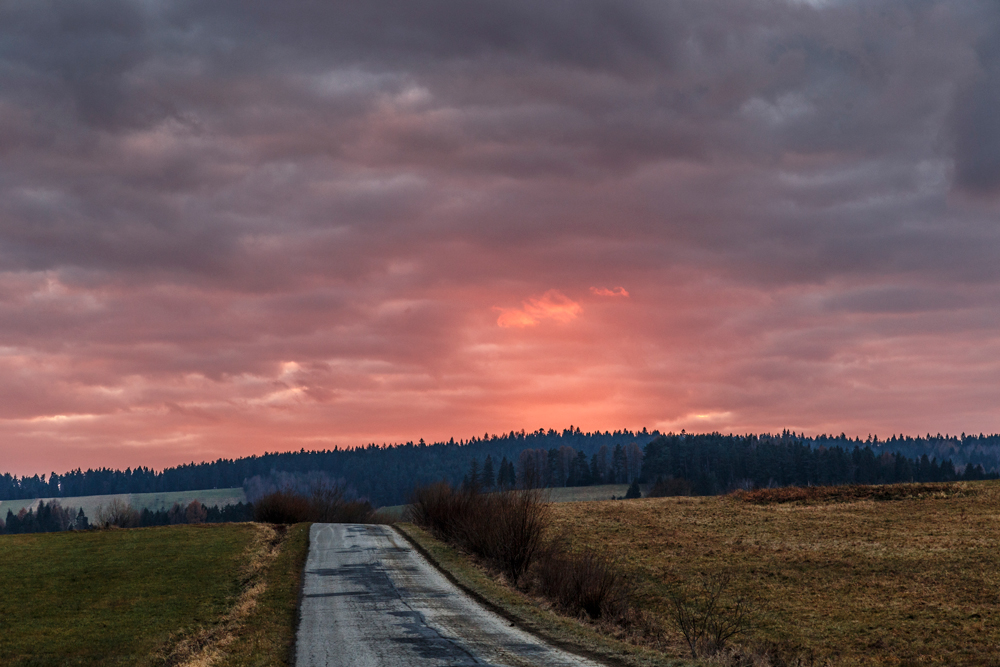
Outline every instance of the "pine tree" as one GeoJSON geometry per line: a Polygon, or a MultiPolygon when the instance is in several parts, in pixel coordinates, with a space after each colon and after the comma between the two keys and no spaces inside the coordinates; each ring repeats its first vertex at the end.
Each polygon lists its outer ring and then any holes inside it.
{"type": "Polygon", "coordinates": [[[501,461],[496,484],[502,489],[507,489],[514,488],[516,484],[516,474],[514,464],[504,456],[501,461]]]}
{"type": "Polygon", "coordinates": [[[494,487],[495,479],[494,465],[491,455],[488,455],[483,465],[480,482],[483,489],[489,490],[494,487]]]}
{"type": "Polygon", "coordinates": [[[603,474],[599,463],[598,454],[592,454],[590,465],[590,474],[592,483],[598,485],[604,483],[603,474]]]}
{"type": "Polygon", "coordinates": [[[621,444],[616,444],[613,451],[612,458],[612,466],[611,474],[613,478],[613,483],[623,483],[627,482],[627,458],[624,449],[621,444]]]}
{"type": "Polygon", "coordinates": [[[474,492],[480,491],[482,486],[481,477],[478,460],[473,457],[468,474],[464,480],[464,485],[467,490],[474,492]]]}

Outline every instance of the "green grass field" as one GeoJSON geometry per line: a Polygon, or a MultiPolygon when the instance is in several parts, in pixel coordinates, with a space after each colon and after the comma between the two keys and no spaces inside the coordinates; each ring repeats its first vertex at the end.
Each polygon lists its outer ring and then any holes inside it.
{"type": "Polygon", "coordinates": [[[113,498],[121,498],[140,511],[145,508],[152,510],[169,509],[176,503],[184,505],[196,500],[207,506],[223,506],[247,501],[242,487],[220,489],[211,489],[175,492],[106,495],[80,496],[54,499],[50,498],[0,501],[0,519],[4,518],[10,509],[15,515],[23,508],[36,508],[40,499],[48,503],[56,499],[64,507],[83,508],[87,517],[93,520],[98,506],[107,505],[113,498]]]}
{"type": "Polygon", "coordinates": [[[294,526],[287,533],[254,524],[226,524],[218,525],[187,525],[139,529],[0,536],[0,566],[6,574],[0,597],[0,664],[19,666],[157,665],[178,663],[177,656],[195,656],[218,645],[229,665],[283,664],[288,655],[298,592],[298,578],[307,547],[307,527],[294,526]],[[253,654],[269,656],[266,663],[255,662],[253,654]]]}

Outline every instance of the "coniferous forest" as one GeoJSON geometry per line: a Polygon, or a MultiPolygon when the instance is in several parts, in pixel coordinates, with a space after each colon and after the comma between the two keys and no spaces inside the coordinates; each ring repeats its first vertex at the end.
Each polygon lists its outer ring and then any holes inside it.
{"type": "Polygon", "coordinates": [[[587,433],[573,427],[560,431],[517,432],[428,444],[422,441],[391,445],[370,445],[354,449],[276,453],[182,465],[157,471],[142,467],[119,470],[103,468],[21,477],[5,474],[0,477],[0,500],[67,497],[106,494],[178,491],[244,486],[247,490],[281,486],[282,480],[320,476],[346,486],[350,492],[379,506],[405,503],[414,487],[443,480],[456,485],[470,481],[470,472],[476,483],[485,486],[578,486],[639,481],[651,484],[660,478],[683,480],[694,494],[717,494],[740,488],[775,486],[994,478],[1000,467],[1000,435],[931,436],[852,439],[843,435],[810,437],[787,431],[775,435],[672,434],[623,431],[587,433]]]}

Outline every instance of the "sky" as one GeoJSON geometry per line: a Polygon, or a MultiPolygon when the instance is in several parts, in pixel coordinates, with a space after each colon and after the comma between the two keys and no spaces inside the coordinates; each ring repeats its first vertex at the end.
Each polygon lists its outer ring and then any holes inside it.
{"type": "Polygon", "coordinates": [[[0,470],[21,474],[102,466],[161,466],[281,450],[316,449],[549,428],[832,433],[854,435],[1000,432],[1000,3],[974,0],[427,0],[259,1],[0,0],[0,470]]]}

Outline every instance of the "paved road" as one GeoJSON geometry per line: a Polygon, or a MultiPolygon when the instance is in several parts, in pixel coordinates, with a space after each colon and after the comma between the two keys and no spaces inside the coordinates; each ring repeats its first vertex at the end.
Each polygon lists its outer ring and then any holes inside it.
{"type": "Polygon", "coordinates": [[[310,548],[306,565],[300,625],[297,636],[296,667],[408,667],[494,665],[499,666],[598,667],[599,664],[553,648],[487,610],[460,591],[389,527],[357,524],[313,524],[310,534],[310,548]]]}

